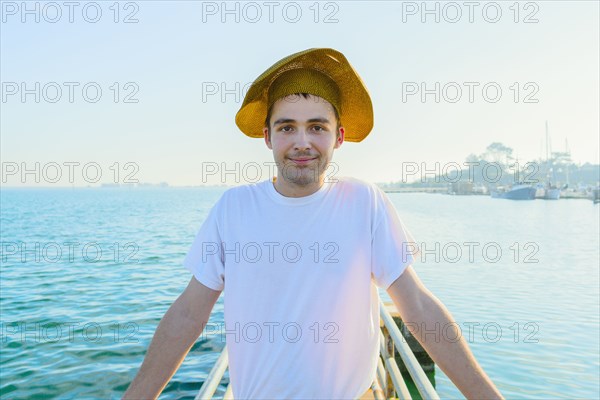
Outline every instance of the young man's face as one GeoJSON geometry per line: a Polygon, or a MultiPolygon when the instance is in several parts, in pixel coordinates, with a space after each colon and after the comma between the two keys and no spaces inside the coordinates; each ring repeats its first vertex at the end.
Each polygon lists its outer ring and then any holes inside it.
{"type": "Polygon", "coordinates": [[[280,184],[289,185],[297,188],[316,185],[318,187],[322,184],[325,172],[332,158],[334,149],[339,148],[344,141],[344,130],[341,126],[338,135],[336,131],[337,122],[333,106],[324,99],[312,95],[307,98],[296,95],[291,95],[278,100],[273,104],[270,121],[271,137],[269,141],[267,127],[263,131],[266,144],[273,151],[278,170],[278,180],[280,184]]]}

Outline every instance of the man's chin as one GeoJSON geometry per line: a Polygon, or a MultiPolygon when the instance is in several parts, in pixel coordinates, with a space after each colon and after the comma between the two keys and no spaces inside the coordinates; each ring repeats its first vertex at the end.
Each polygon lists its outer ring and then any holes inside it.
{"type": "Polygon", "coordinates": [[[285,168],[282,175],[285,180],[296,185],[305,186],[319,181],[318,169],[292,165],[287,168],[285,168]]]}

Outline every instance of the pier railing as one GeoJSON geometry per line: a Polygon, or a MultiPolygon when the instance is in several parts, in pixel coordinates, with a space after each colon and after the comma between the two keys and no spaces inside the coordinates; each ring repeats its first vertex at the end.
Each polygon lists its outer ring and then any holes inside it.
{"type": "MultiPolygon", "coordinates": [[[[381,321],[380,338],[380,356],[378,362],[376,377],[371,387],[375,399],[412,399],[404,377],[396,361],[395,355],[397,351],[422,399],[440,400],[440,398],[436,391],[393,318],[388,308],[394,307],[392,303],[385,305],[379,297],[379,305],[381,321]]],[[[194,400],[208,400],[215,399],[214,395],[228,366],[228,352],[225,346],[194,400]]],[[[233,399],[231,383],[229,383],[222,399],[233,399]]]]}
{"type": "Polygon", "coordinates": [[[380,360],[383,359],[386,364],[385,374],[381,379],[385,384],[385,398],[395,398],[410,399],[412,398],[409,392],[404,379],[400,372],[394,356],[394,346],[395,346],[419,393],[423,399],[440,400],[439,396],[412,351],[386,306],[379,297],[379,304],[380,314],[383,325],[380,335],[380,360]]]}

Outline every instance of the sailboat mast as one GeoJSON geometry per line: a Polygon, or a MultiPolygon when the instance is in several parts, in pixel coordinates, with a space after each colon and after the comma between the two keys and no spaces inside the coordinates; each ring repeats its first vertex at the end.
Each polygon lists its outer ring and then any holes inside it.
{"type": "Polygon", "coordinates": [[[548,122],[546,119],[545,124],[546,144],[546,153],[545,166],[546,180],[550,179],[549,178],[550,167],[549,162],[549,139],[548,126],[548,122]]]}
{"type": "Polygon", "coordinates": [[[546,119],[545,124],[546,142],[546,164],[548,161],[549,156],[548,153],[548,122],[546,119]]]}
{"type": "Polygon", "coordinates": [[[571,161],[570,156],[570,151],[568,145],[568,140],[569,139],[565,138],[565,152],[567,156],[566,163],[566,183],[568,187],[569,185],[569,165],[571,161]]]}

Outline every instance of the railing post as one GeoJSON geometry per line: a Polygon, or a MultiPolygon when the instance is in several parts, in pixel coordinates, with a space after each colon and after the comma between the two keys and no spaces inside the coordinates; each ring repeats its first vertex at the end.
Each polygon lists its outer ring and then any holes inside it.
{"type": "MultiPolygon", "coordinates": [[[[393,305],[386,306],[379,298],[380,312],[380,316],[383,320],[383,322],[388,331],[387,334],[391,337],[398,349],[399,354],[422,398],[426,399],[439,400],[440,398],[435,389],[407,342],[396,322],[390,313],[390,309],[393,305]]],[[[383,345],[386,340],[383,336],[383,331],[380,331],[381,348],[380,352],[385,353],[387,368],[395,369],[394,374],[401,378],[401,374],[395,359],[394,354],[388,356],[387,349],[383,345]]],[[[404,381],[400,378],[403,383],[397,382],[394,376],[395,389],[402,392],[401,396],[409,398],[411,397],[404,381]]]]}
{"type": "MultiPolygon", "coordinates": [[[[384,345],[388,355],[392,357],[395,353],[395,350],[393,340],[386,326],[383,324],[382,331],[385,342],[384,345]]],[[[391,376],[389,373],[386,373],[385,392],[385,399],[396,398],[395,390],[391,376]]]]}

